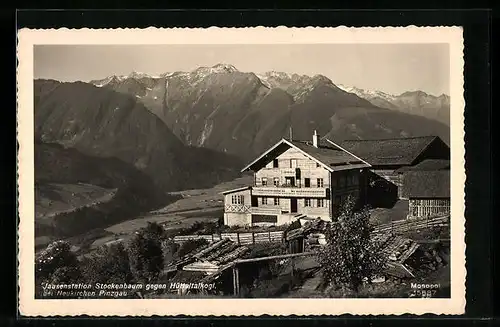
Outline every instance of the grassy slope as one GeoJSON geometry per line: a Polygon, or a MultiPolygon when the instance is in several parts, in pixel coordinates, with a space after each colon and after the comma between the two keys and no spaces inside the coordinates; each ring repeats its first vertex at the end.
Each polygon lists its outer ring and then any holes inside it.
{"type": "Polygon", "coordinates": [[[51,217],[58,214],[69,212],[79,208],[92,206],[111,201],[117,192],[116,188],[113,189],[105,188],[95,185],[78,183],[79,184],[69,184],[45,183],[36,188],[35,192],[35,207],[36,217],[41,219],[51,217]]]}
{"type": "Polygon", "coordinates": [[[35,203],[36,207],[35,236],[47,239],[73,236],[128,219],[142,212],[153,209],[177,198],[158,190],[148,176],[129,165],[117,159],[111,158],[106,159],[87,156],[73,149],[66,149],[56,144],[48,144],[37,142],[35,146],[35,203]]]}

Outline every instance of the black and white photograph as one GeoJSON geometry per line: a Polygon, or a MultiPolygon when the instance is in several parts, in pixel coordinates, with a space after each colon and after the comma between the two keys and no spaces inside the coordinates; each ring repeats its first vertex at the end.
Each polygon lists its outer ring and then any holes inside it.
{"type": "Polygon", "coordinates": [[[410,302],[451,300],[458,277],[452,284],[453,264],[463,264],[463,203],[462,160],[452,154],[463,152],[463,136],[453,139],[453,130],[459,131],[463,109],[462,93],[453,91],[456,52],[447,42],[352,42],[300,42],[196,42],[176,43],[79,42],[77,33],[71,43],[32,44],[31,108],[32,164],[32,244],[31,271],[33,300],[64,300],[235,299],[405,299],[410,302]],[[459,237],[452,236],[454,227],[459,237]]]}

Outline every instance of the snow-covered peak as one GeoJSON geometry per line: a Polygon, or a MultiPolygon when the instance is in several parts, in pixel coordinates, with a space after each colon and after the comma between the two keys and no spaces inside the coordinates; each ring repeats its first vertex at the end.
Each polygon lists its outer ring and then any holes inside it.
{"type": "Polygon", "coordinates": [[[100,80],[91,81],[94,85],[98,87],[102,87],[107,85],[113,82],[117,82],[121,81],[126,77],[122,76],[112,75],[100,80]]]}
{"type": "Polygon", "coordinates": [[[263,84],[269,88],[282,88],[286,89],[290,86],[296,84],[303,84],[309,82],[311,79],[311,77],[304,75],[285,73],[287,72],[268,71],[268,72],[256,74],[256,76],[260,79],[263,84]]]}
{"type": "Polygon", "coordinates": [[[157,78],[157,76],[153,76],[145,73],[133,71],[128,75],[123,77],[128,78],[133,78],[137,79],[144,78],[157,78]]]}
{"type": "Polygon", "coordinates": [[[194,74],[199,75],[202,77],[206,76],[210,74],[220,74],[237,72],[238,71],[233,65],[227,64],[217,64],[211,67],[200,67],[193,71],[194,74]]]}
{"type": "Polygon", "coordinates": [[[155,76],[140,72],[136,72],[134,71],[127,75],[112,75],[105,78],[104,79],[96,80],[91,81],[91,83],[98,87],[102,87],[107,85],[111,83],[118,83],[128,79],[132,79],[153,78],[159,78],[159,76],[155,76]]]}
{"type": "Polygon", "coordinates": [[[374,90],[367,90],[359,88],[352,86],[348,86],[340,84],[337,84],[338,87],[346,92],[353,93],[357,95],[362,98],[368,99],[368,100],[372,99],[376,97],[384,99],[388,101],[392,101],[397,97],[393,95],[386,93],[382,91],[374,90]]]}
{"type": "Polygon", "coordinates": [[[202,80],[208,76],[214,74],[224,74],[233,73],[238,71],[233,65],[227,64],[217,64],[211,67],[200,67],[189,73],[185,73],[179,74],[185,77],[190,81],[197,80],[202,80]]]}
{"type": "Polygon", "coordinates": [[[213,73],[229,73],[238,71],[233,65],[229,64],[224,64],[220,63],[215,65],[211,68],[211,69],[213,73]]]}

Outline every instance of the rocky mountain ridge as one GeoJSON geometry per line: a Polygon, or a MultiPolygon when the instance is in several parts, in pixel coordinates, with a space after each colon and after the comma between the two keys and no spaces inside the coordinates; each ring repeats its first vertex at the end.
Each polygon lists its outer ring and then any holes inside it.
{"type": "Polygon", "coordinates": [[[376,90],[367,90],[351,86],[337,85],[347,92],[353,93],[379,107],[416,115],[439,121],[445,124],[449,125],[450,113],[450,97],[444,93],[439,96],[431,95],[419,90],[417,91],[407,91],[399,95],[395,95],[376,90]]]}
{"type": "MultiPolygon", "coordinates": [[[[337,141],[350,138],[370,138],[416,136],[435,134],[448,141],[449,127],[433,119],[428,119],[415,112],[406,112],[393,106],[377,103],[374,98],[366,99],[354,90],[346,90],[322,75],[309,76],[276,72],[260,74],[240,71],[231,64],[219,64],[211,67],[201,67],[189,72],[169,72],[156,76],[146,76],[97,80],[90,83],[133,96],[151,112],[162,120],[184,144],[212,149],[233,154],[248,160],[279,139],[288,135],[291,126],[295,138],[309,139],[313,129],[337,141]]],[[[385,100],[389,102],[391,96],[387,95],[385,100]]],[[[404,95],[411,100],[412,95],[404,95]]]]}

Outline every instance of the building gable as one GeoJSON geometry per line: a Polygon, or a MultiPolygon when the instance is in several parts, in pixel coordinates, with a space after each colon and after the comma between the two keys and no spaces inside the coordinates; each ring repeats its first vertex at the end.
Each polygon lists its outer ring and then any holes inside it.
{"type": "Polygon", "coordinates": [[[241,170],[243,172],[250,169],[256,172],[272,163],[274,159],[278,158],[282,154],[291,149],[298,151],[302,155],[331,172],[340,170],[364,168],[369,167],[369,164],[338,146],[334,146],[331,141],[322,143],[321,145],[315,146],[310,142],[304,141],[290,141],[283,139],[277,143],[241,170]]]}
{"type": "Polygon", "coordinates": [[[250,169],[254,171],[257,171],[265,167],[269,164],[273,162],[273,160],[290,149],[294,149],[300,151],[302,155],[306,156],[324,167],[329,171],[333,171],[332,169],[317,159],[311,156],[307,153],[297,147],[291,142],[287,140],[283,139],[277,143],[245,167],[240,171],[243,172],[250,169]]]}
{"type": "Polygon", "coordinates": [[[430,159],[439,160],[450,160],[450,148],[438,137],[436,137],[427,145],[414,160],[412,163],[414,165],[420,163],[425,160],[432,160],[430,159]]]}

